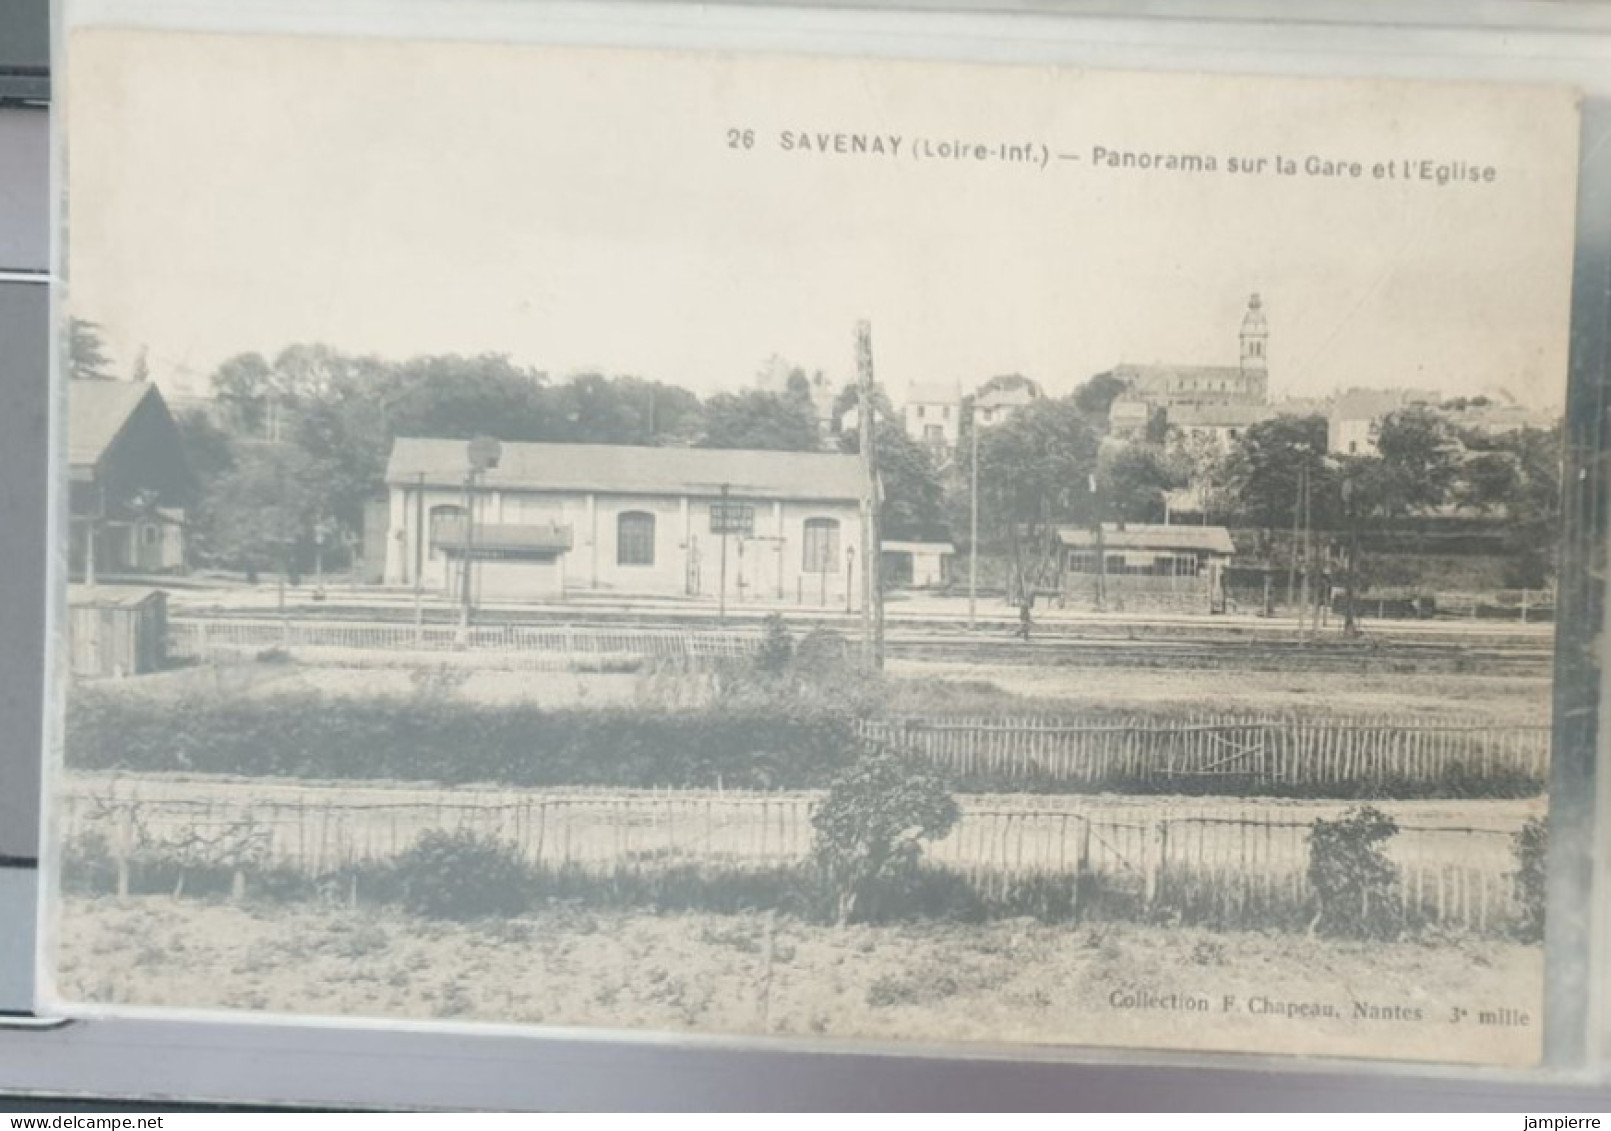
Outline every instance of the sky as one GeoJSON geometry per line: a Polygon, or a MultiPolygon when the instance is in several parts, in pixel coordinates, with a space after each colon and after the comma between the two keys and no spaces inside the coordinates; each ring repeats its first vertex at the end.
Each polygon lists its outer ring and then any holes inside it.
{"type": "Polygon", "coordinates": [[[871,321],[878,377],[898,400],[911,383],[973,386],[998,373],[1024,372],[1057,394],[1118,363],[1236,364],[1241,314],[1254,291],[1266,305],[1272,396],[1319,396],[1347,386],[1409,386],[1467,395],[1502,388],[1541,408],[1564,400],[1577,137],[1576,98],[1564,89],[1094,72],[1066,69],[371,40],[205,35],[96,28],[73,31],[67,89],[70,309],[101,326],[124,372],[143,348],[153,377],[171,392],[199,392],[220,359],[307,341],[396,359],[422,353],[501,353],[557,377],[585,369],[659,379],[706,393],[747,386],[770,355],[846,380],[854,373],[854,324],[871,321]],[[1408,161],[1494,169],[1494,180],[1451,183],[1373,175],[1375,165],[1408,161]],[[1095,151],[1215,157],[1215,172],[1106,167],[1095,151]],[[974,146],[1027,145],[1033,163],[935,157],[952,141],[974,146]],[[785,146],[785,134],[827,137],[830,153],[785,146]],[[840,133],[847,149],[878,136],[890,153],[831,152],[840,133]],[[1265,160],[1261,172],[1229,172],[1229,158],[1265,160]],[[1277,154],[1298,162],[1293,176],[1273,171],[1277,154]]]}

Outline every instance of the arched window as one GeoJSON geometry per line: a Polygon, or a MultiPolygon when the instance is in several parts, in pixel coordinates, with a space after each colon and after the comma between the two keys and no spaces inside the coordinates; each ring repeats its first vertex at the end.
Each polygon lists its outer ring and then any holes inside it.
{"type": "Polygon", "coordinates": [[[631,511],[620,514],[618,518],[617,549],[617,563],[621,566],[653,566],[655,562],[655,515],[645,512],[631,511]]]}
{"type": "Polygon", "coordinates": [[[804,527],[802,571],[806,573],[818,574],[836,571],[839,552],[840,522],[830,518],[814,518],[806,521],[804,527]]]}

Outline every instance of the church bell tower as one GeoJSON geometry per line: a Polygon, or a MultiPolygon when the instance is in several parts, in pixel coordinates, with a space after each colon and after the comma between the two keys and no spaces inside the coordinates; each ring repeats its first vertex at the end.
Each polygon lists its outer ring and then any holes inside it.
{"type": "Polygon", "coordinates": [[[1247,395],[1257,403],[1266,403],[1268,390],[1267,353],[1268,328],[1260,295],[1255,293],[1250,296],[1240,331],[1240,367],[1244,380],[1244,389],[1247,395]]]}

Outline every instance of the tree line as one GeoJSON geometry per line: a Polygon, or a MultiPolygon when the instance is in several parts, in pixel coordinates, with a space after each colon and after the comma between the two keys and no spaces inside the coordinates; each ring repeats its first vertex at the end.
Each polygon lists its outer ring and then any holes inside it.
{"type": "MultiPolygon", "coordinates": [[[[1323,415],[1281,416],[1250,426],[1231,443],[1171,430],[1158,412],[1139,435],[1119,440],[1110,433],[1110,408],[1126,386],[1111,374],[1096,375],[1064,397],[1044,396],[1029,379],[1010,373],[990,379],[983,389],[1028,388],[1030,400],[974,436],[973,398],[960,404],[961,441],[946,449],[911,439],[885,391],[876,389],[874,412],[884,534],[887,538],[967,542],[976,481],[980,550],[1005,563],[1007,584],[1020,593],[1054,583],[1058,527],[1188,520],[1259,529],[1272,536],[1301,518],[1355,568],[1359,532],[1385,520],[1435,513],[1452,506],[1502,523],[1519,586],[1543,586],[1559,527],[1560,428],[1489,435],[1459,428],[1449,416],[1429,408],[1407,408],[1380,421],[1374,453],[1331,454],[1323,415]]],[[[176,413],[195,487],[189,508],[192,550],[201,564],[253,571],[343,562],[361,537],[365,506],[384,495],[384,471],[394,438],[401,436],[794,451],[859,451],[859,429],[838,425],[860,398],[855,385],[844,388],[825,415],[813,393],[823,378],[782,362],[782,391],[755,388],[707,396],[644,377],[585,373],[558,380],[500,354],[420,356],[398,362],[348,354],[320,345],[292,345],[272,357],[247,352],[227,359],[209,375],[215,410],[176,413]]],[[[73,377],[114,379],[114,367],[93,324],[74,321],[70,349],[73,377]]],[[[147,375],[143,351],[132,376],[147,375]]]]}

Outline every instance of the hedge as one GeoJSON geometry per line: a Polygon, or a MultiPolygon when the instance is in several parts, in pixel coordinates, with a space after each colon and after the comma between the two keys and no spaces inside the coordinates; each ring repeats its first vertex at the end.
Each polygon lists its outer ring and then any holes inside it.
{"type": "Polygon", "coordinates": [[[525,704],[495,706],[391,699],[352,699],[303,694],[245,700],[149,701],[82,688],[69,700],[65,759],[71,768],[102,771],[187,772],[321,779],[390,779],[458,784],[480,782],[530,787],[566,786],[779,789],[818,788],[856,753],[858,742],[851,718],[830,713],[789,713],[760,709],[663,713],[633,708],[547,711],[525,704]]]}

